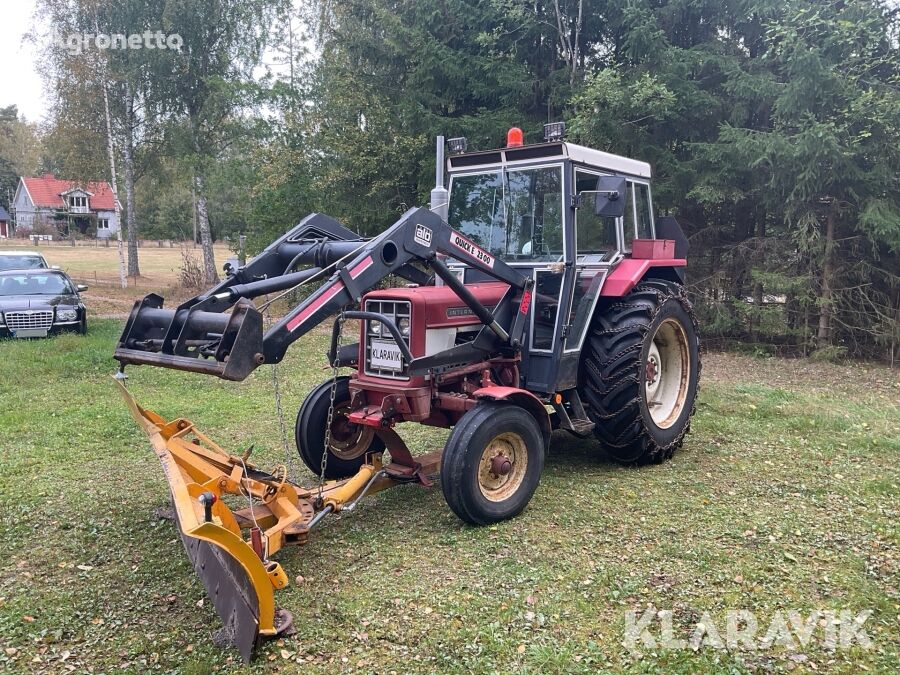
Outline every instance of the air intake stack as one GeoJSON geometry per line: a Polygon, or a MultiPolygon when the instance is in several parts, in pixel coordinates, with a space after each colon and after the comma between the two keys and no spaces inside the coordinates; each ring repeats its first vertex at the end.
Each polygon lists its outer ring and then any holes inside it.
{"type": "Polygon", "coordinates": [[[445,159],[445,147],[444,136],[437,136],[436,149],[436,171],[435,188],[431,191],[430,202],[430,210],[440,216],[442,220],[447,221],[449,208],[449,194],[444,183],[445,159]]]}

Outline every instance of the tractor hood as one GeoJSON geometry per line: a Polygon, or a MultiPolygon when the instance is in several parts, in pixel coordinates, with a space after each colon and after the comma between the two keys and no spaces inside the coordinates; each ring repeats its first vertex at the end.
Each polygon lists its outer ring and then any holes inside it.
{"type": "MultiPolygon", "coordinates": [[[[461,298],[449,286],[422,286],[418,287],[402,287],[373,291],[365,295],[364,303],[369,300],[384,300],[407,301],[411,303],[414,325],[418,327],[420,319],[424,319],[424,326],[430,329],[463,326],[479,323],[478,319],[461,298]]],[[[501,282],[487,282],[475,284],[469,284],[465,287],[483,304],[490,309],[497,305],[510,286],[501,282]]]]}

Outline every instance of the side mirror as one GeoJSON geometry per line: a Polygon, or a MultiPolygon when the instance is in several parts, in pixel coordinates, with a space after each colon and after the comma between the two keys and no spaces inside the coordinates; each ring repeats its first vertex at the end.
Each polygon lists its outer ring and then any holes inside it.
{"type": "Polygon", "coordinates": [[[621,176],[602,176],[598,178],[596,190],[597,194],[594,204],[595,215],[604,217],[619,218],[624,216],[626,196],[626,179],[621,176]]]}
{"type": "Polygon", "coordinates": [[[79,292],[83,292],[88,290],[88,286],[83,284],[77,284],[75,289],[79,292]]]}

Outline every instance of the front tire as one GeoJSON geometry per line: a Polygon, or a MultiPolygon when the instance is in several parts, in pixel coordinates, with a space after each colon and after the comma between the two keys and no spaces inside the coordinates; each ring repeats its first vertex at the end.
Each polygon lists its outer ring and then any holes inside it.
{"type": "MultiPolygon", "coordinates": [[[[346,478],[357,473],[365,462],[367,455],[384,452],[384,442],[376,435],[374,428],[350,423],[347,419],[350,405],[349,377],[338,377],[336,385],[331,433],[325,478],[332,480],[346,478]]],[[[304,401],[298,413],[295,428],[295,439],[299,454],[304,463],[316,476],[320,476],[332,382],[326,381],[315,388],[304,401]]]]}
{"type": "Polygon", "coordinates": [[[446,443],[441,460],[441,485],[445,500],[455,514],[463,521],[475,525],[484,525],[512,518],[524,510],[537,488],[544,465],[545,443],[540,427],[532,415],[514,403],[482,402],[464,415],[454,427],[446,443]]]}
{"type": "Polygon", "coordinates": [[[595,422],[595,433],[613,458],[624,463],[640,463],[660,462],[669,458],[682,443],[694,412],[700,371],[699,342],[696,318],[682,286],[668,281],[650,279],[642,282],[627,296],[598,305],[584,357],[583,380],[580,387],[589,417],[595,422]]]}

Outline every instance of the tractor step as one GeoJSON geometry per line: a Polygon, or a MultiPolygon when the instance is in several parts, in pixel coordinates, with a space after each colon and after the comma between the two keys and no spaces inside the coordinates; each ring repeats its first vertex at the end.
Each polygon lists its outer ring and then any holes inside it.
{"type": "Polygon", "coordinates": [[[589,419],[584,418],[570,418],[571,430],[575,433],[581,435],[587,435],[594,431],[596,424],[589,419]]]}
{"type": "Polygon", "coordinates": [[[559,427],[579,436],[587,436],[591,434],[596,426],[594,422],[589,419],[576,389],[564,391],[559,402],[554,396],[553,406],[559,419],[559,427]]]}

